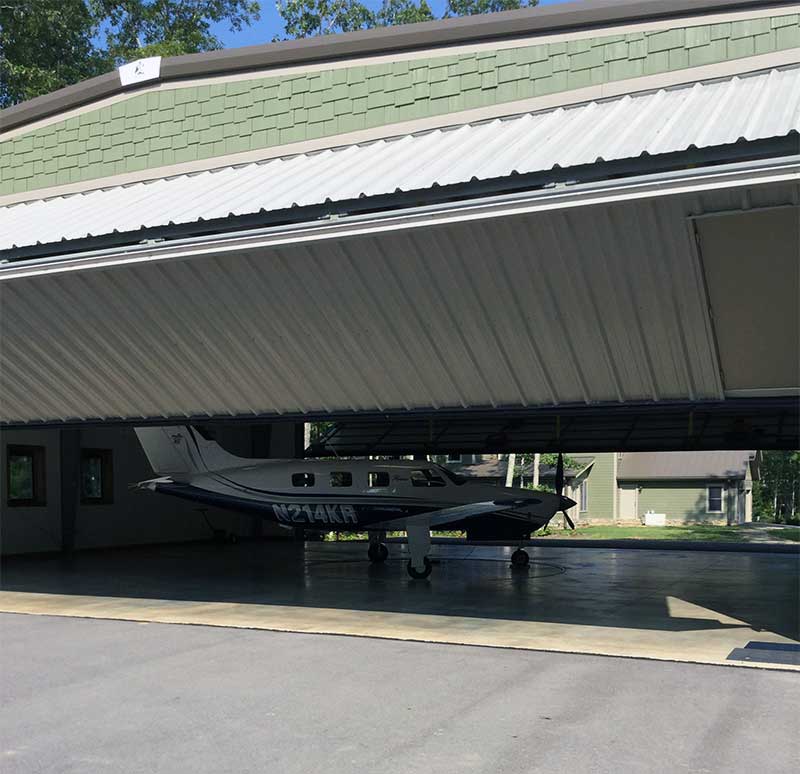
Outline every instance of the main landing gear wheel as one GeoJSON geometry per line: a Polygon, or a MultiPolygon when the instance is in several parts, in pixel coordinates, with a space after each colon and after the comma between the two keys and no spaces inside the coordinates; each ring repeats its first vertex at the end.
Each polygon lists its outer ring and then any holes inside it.
{"type": "Polygon", "coordinates": [[[407,571],[411,578],[416,579],[425,579],[429,577],[432,571],[433,567],[432,563],[427,556],[424,559],[424,570],[421,572],[414,568],[410,559],[407,564],[407,571]]]}
{"type": "Polygon", "coordinates": [[[517,567],[525,567],[529,564],[530,560],[529,554],[525,550],[520,548],[514,551],[511,556],[511,560],[512,566],[517,567]]]}
{"type": "Polygon", "coordinates": [[[382,543],[372,543],[369,545],[368,552],[369,560],[373,563],[384,563],[388,557],[388,548],[382,543]]]}

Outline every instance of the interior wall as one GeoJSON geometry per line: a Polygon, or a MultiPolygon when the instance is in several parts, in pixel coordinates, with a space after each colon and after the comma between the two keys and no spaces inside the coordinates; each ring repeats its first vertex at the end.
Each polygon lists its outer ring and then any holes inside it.
{"type": "MultiPolygon", "coordinates": [[[[208,539],[211,534],[209,525],[243,536],[290,537],[286,530],[259,519],[260,524],[255,525],[252,516],[236,513],[150,492],[131,489],[131,485],[155,476],[131,427],[82,427],[80,431],[80,448],[111,449],[113,462],[113,502],[106,504],[78,504],[75,540],[75,549],[208,539]]],[[[60,484],[59,429],[10,429],[0,433],[0,461],[2,472],[2,497],[0,501],[0,551],[3,555],[60,550],[62,538],[60,484]],[[9,506],[6,493],[7,447],[16,444],[43,446],[45,450],[46,482],[46,503],[41,506],[9,506]]],[[[250,446],[249,427],[240,425],[227,434],[226,442],[245,457],[250,446]]]]}

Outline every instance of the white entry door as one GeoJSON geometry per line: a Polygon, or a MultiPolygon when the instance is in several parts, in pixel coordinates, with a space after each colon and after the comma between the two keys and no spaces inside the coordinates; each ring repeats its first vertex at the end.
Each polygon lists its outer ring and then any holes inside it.
{"type": "Polygon", "coordinates": [[[634,485],[626,485],[622,484],[619,490],[619,522],[640,522],[640,517],[638,511],[638,487],[634,485]]]}

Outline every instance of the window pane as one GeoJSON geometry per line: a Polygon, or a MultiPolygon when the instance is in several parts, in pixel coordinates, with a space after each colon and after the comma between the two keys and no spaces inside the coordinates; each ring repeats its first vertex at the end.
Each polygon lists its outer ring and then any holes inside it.
{"type": "Polygon", "coordinates": [[[709,512],[722,512],[722,486],[713,486],[708,488],[708,508],[709,512]]]}
{"type": "Polygon", "coordinates": [[[29,455],[10,455],[8,459],[9,473],[9,500],[34,500],[34,463],[33,456],[29,455]]]}
{"type": "Polygon", "coordinates": [[[310,487],[314,486],[315,477],[313,473],[296,473],[292,475],[292,484],[296,487],[310,487]]]}
{"type": "Polygon", "coordinates": [[[103,464],[102,457],[98,456],[92,456],[83,458],[81,481],[81,497],[84,499],[103,499],[103,464]]]}
{"type": "Polygon", "coordinates": [[[462,460],[462,455],[458,454],[448,454],[447,457],[447,462],[454,463],[460,463],[462,460]]]}
{"type": "Polygon", "coordinates": [[[369,487],[388,487],[390,483],[389,473],[385,471],[372,471],[368,473],[369,487]]]}
{"type": "Polygon", "coordinates": [[[330,477],[330,485],[333,487],[347,487],[352,486],[352,473],[345,471],[339,471],[337,472],[331,472],[330,477]]]}
{"type": "Polygon", "coordinates": [[[584,512],[588,510],[588,483],[585,479],[580,486],[580,511],[584,512]]]}

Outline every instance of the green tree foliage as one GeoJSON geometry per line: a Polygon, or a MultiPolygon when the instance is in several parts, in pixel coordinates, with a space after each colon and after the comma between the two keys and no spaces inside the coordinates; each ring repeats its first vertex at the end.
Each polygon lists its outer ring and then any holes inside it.
{"type": "MultiPolygon", "coordinates": [[[[277,9],[284,21],[286,38],[300,38],[379,27],[428,21],[436,18],[427,0],[384,0],[378,9],[373,11],[368,4],[359,0],[277,0],[277,9]]],[[[443,17],[450,17],[488,13],[536,5],[539,0],[449,0],[443,17]]]]}
{"type": "Polygon", "coordinates": [[[791,523],[797,523],[800,518],[800,451],[763,451],[759,465],[759,479],[753,483],[753,507],[754,517],[762,521],[771,521],[791,523]]]}
{"type": "Polygon", "coordinates": [[[107,60],[104,54],[95,47],[92,41],[97,29],[97,21],[83,0],[0,0],[0,109],[100,73],[107,69],[107,60]]]}
{"type": "Polygon", "coordinates": [[[218,48],[223,44],[212,32],[212,25],[225,21],[233,32],[258,20],[260,9],[258,0],[0,0],[0,109],[107,71],[120,63],[144,56],[186,54],[218,48]]]}
{"type": "Polygon", "coordinates": [[[355,0],[277,0],[276,7],[284,22],[286,37],[292,39],[301,38],[366,29],[377,27],[428,21],[435,18],[427,0],[385,0],[377,10],[373,10],[365,3],[355,0]]]}
{"type": "Polygon", "coordinates": [[[389,26],[429,21],[435,18],[429,4],[424,0],[420,0],[418,4],[411,0],[385,0],[376,15],[378,26],[389,26]]]}
{"type": "Polygon", "coordinates": [[[277,0],[276,7],[284,22],[286,38],[302,38],[365,29],[375,26],[375,16],[367,6],[357,0],[277,0]]]}
{"type": "Polygon", "coordinates": [[[238,31],[260,18],[260,7],[257,0],[89,0],[92,12],[105,38],[107,56],[115,63],[129,61],[145,56],[165,56],[219,49],[223,44],[211,31],[211,25],[226,21],[231,31],[238,31]]]}
{"type": "Polygon", "coordinates": [[[532,0],[530,3],[526,0],[448,0],[447,9],[444,17],[463,16],[474,15],[519,9],[523,7],[533,6],[537,5],[538,0],[532,0]]]}

